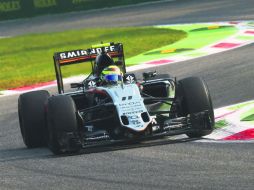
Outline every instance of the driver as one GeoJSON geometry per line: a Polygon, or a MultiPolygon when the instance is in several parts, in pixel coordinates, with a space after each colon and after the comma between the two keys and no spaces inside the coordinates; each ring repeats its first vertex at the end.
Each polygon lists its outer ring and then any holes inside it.
{"type": "Polygon", "coordinates": [[[103,52],[97,56],[95,60],[95,73],[97,76],[101,76],[100,75],[104,68],[105,68],[111,65],[115,65],[114,60],[105,52],[103,52]]]}
{"type": "Polygon", "coordinates": [[[102,82],[102,84],[117,84],[122,81],[122,73],[119,67],[115,65],[111,65],[103,69],[101,73],[100,78],[102,82]]]}

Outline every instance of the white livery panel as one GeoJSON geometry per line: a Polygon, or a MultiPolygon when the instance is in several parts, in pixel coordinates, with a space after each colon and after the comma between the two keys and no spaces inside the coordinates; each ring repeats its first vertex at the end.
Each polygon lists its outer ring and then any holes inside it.
{"type": "Polygon", "coordinates": [[[141,97],[139,89],[137,85],[135,84],[124,84],[123,86],[119,85],[105,88],[103,87],[99,87],[99,89],[106,91],[111,97],[113,101],[113,102],[116,107],[121,125],[131,129],[135,131],[141,131],[145,130],[150,123],[151,122],[151,118],[143,102],[143,98],[141,97]],[[123,117],[128,118],[128,125],[124,124],[122,120],[123,117]],[[144,120],[141,115],[142,113],[146,113],[147,118],[144,120]]]}

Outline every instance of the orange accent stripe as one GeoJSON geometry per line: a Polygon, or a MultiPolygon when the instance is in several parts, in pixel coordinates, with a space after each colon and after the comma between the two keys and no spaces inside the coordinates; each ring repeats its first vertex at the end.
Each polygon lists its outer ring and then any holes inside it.
{"type": "Polygon", "coordinates": [[[86,60],[90,58],[94,58],[97,56],[91,56],[89,57],[81,57],[69,59],[61,60],[59,62],[60,64],[69,63],[73,62],[78,61],[86,60]]]}
{"type": "MultiPolygon", "coordinates": [[[[84,60],[84,61],[91,58],[94,59],[92,58],[96,58],[97,54],[95,55],[88,56],[76,57],[78,58],[64,59],[59,61],[60,64],[71,63],[76,61],[80,61],[84,60]]],[[[120,55],[118,52],[109,52],[110,56],[115,56],[120,55]]]]}

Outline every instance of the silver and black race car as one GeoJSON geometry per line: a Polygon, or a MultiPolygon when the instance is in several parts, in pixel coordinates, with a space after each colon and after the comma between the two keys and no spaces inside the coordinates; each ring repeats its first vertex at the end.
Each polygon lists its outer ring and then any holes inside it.
{"type": "Polygon", "coordinates": [[[59,94],[51,96],[48,91],[43,90],[30,92],[20,95],[18,102],[18,108],[20,127],[22,135],[25,145],[29,148],[47,146],[54,154],[73,153],[79,152],[83,148],[97,146],[103,144],[113,144],[119,142],[136,142],[148,139],[160,138],[166,136],[184,134],[191,138],[199,138],[212,132],[214,125],[214,115],[212,103],[208,88],[206,84],[201,78],[195,77],[191,77],[178,80],[167,74],[158,74],[154,72],[143,73],[143,79],[138,81],[134,73],[126,73],[123,44],[119,43],[108,43],[94,46],[85,50],[78,50],[55,53],[53,58],[56,74],[58,90],[59,94]],[[62,66],[85,62],[91,62],[92,68],[91,74],[83,81],[79,83],[72,83],[71,88],[76,89],[65,93],[61,70],[62,66]],[[116,82],[112,83],[108,81],[104,81],[101,75],[104,69],[111,65],[114,65],[121,69],[121,74],[116,82]]]}

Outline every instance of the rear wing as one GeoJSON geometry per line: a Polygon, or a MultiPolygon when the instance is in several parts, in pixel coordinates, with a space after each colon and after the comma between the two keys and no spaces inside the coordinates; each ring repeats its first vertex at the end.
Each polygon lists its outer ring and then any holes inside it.
{"type": "MultiPolygon", "coordinates": [[[[92,68],[93,68],[94,68],[93,64],[98,54],[102,52],[107,52],[112,58],[116,58],[123,63],[123,71],[126,72],[124,56],[123,45],[120,43],[105,43],[103,44],[93,45],[92,48],[87,49],[71,50],[72,51],[59,52],[55,53],[53,57],[54,61],[55,70],[59,94],[64,93],[64,89],[62,77],[61,68],[63,66],[80,63],[89,62],[92,64],[92,68]]],[[[92,69],[92,73],[94,72],[93,69],[92,69]]]]}

